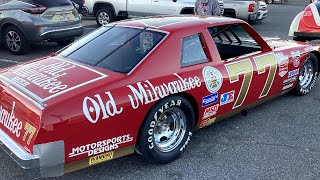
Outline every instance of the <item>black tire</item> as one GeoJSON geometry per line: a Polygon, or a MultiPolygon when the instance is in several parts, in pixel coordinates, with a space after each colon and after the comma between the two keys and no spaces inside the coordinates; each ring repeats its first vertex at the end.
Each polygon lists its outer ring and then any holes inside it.
{"type": "Polygon", "coordinates": [[[70,39],[61,41],[57,41],[57,43],[61,46],[66,46],[74,42],[75,38],[70,39]]]}
{"type": "MultiPolygon", "coordinates": [[[[191,138],[195,120],[195,114],[191,104],[184,98],[179,96],[172,96],[159,101],[154,107],[150,109],[146,118],[140,129],[138,142],[137,143],[139,152],[148,162],[155,163],[168,163],[176,159],[183,153],[191,138]],[[175,127],[172,127],[173,122],[170,120],[174,120],[170,114],[172,112],[179,112],[180,117],[186,118],[183,120],[185,123],[185,127],[180,129],[185,129],[185,133],[179,134],[184,131],[178,130],[177,140],[171,146],[167,146],[173,149],[166,149],[159,144],[155,139],[159,137],[160,143],[164,143],[169,142],[170,138],[166,139],[165,135],[161,135],[163,130],[164,134],[169,132],[175,127]],[[162,130],[159,129],[161,123],[162,130]],[[169,122],[172,122],[168,126],[169,122]],[[163,129],[167,128],[166,130],[163,129]],[[161,118],[164,117],[164,119],[161,118]]],[[[180,124],[176,123],[177,127],[180,124]]],[[[175,136],[170,137],[174,138],[175,136]]]]}
{"type": "Polygon", "coordinates": [[[24,35],[21,31],[21,30],[13,26],[11,26],[7,28],[4,33],[4,40],[3,40],[6,47],[9,51],[12,54],[17,55],[21,55],[25,54],[28,50],[29,48],[29,44],[26,39],[24,35]],[[15,39],[14,41],[12,40],[15,39]]]}
{"type": "Polygon", "coordinates": [[[96,14],[96,21],[99,26],[105,25],[114,21],[115,19],[114,14],[115,13],[110,10],[106,8],[103,8],[99,10],[96,14]],[[104,20],[100,18],[107,18],[110,20],[104,19],[104,20]],[[109,22],[107,23],[102,23],[104,22],[109,22]]]}
{"type": "Polygon", "coordinates": [[[302,96],[308,94],[313,88],[314,87],[319,74],[318,64],[318,60],[316,56],[315,55],[311,53],[312,54],[309,54],[304,62],[303,66],[301,68],[299,73],[298,80],[297,84],[295,88],[295,93],[300,96],[302,96]],[[306,70],[308,69],[310,75],[308,76],[306,76],[306,70]]]}
{"type": "Polygon", "coordinates": [[[266,0],[266,3],[269,4],[273,4],[274,2],[274,0],[266,0]]]}

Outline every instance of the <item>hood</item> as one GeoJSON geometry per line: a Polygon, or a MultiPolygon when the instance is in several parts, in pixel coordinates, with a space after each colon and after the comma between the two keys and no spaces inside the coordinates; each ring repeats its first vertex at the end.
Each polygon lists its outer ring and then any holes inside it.
{"type": "Polygon", "coordinates": [[[33,101],[38,103],[43,106],[48,106],[50,101],[57,100],[61,101],[62,97],[68,98],[76,93],[81,93],[84,91],[89,89],[94,84],[103,79],[113,80],[124,76],[124,75],[99,69],[81,64],[77,62],[65,59],[56,56],[54,57],[47,57],[43,59],[25,64],[19,65],[5,70],[0,73],[0,80],[11,86],[24,96],[33,101]],[[113,78],[110,78],[111,73],[113,78]]]}

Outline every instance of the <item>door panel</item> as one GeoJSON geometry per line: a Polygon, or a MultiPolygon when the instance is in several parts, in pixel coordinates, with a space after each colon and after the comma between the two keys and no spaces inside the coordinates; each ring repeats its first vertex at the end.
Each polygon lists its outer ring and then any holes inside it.
{"type": "Polygon", "coordinates": [[[155,14],[166,15],[173,15],[181,13],[179,12],[178,11],[178,2],[173,2],[173,0],[152,0],[152,8],[151,8],[153,13],[155,14]]]}
{"type": "Polygon", "coordinates": [[[127,0],[127,9],[129,17],[139,17],[148,16],[152,15],[151,6],[151,0],[127,0]]]}

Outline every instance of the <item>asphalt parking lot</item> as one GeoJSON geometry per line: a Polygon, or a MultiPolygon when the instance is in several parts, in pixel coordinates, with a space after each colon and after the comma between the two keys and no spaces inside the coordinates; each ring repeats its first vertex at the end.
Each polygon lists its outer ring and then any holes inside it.
{"type": "MultiPolygon", "coordinates": [[[[316,86],[308,96],[300,97],[288,94],[249,110],[248,116],[238,115],[194,133],[191,143],[181,158],[169,164],[163,165],[148,164],[141,159],[139,155],[132,155],[72,173],[56,178],[47,178],[50,180],[97,179],[101,180],[110,179],[114,180],[123,179],[166,179],[170,180],[183,179],[212,179],[227,180],[232,179],[251,180],[262,179],[271,180],[275,179],[314,180],[320,179],[320,92],[320,81],[318,80],[316,86]]],[[[263,22],[254,24],[253,26],[262,36],[273,37],[277,36],[288,39],[287,34],[292,19],[308,4],[306,0],[293,0],[289,3],[269,5],[269,16],[263,22]]],[[[37,44],[27,56],[11,56],[4,48],[0,48],[0,68],[48,54],[62,48],[54,43],[37,44]]],[[[19,167],[0,150],[0,180],[25,180],[24,175],[19,167]]],[[[92,25],[85,29],[87,33],[93,30],[92,25]]]]}

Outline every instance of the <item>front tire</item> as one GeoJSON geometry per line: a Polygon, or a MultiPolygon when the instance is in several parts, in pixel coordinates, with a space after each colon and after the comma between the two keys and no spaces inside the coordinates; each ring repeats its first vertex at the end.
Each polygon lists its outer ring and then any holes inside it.
{"type": "Polygon", "coordinates": [[[99,26],[101,26],[106,25],[114,21],[115,20],[114,13],[110,10],[106,8],[103,8],[99,10],[96,14],[96,21],[99,26]]]}
{"type": "Polygon", "coordinates": [[[23,33],[17,28],[13,26],[11,26],[7,28],[4,33],[4,44],[11,54],[18,55],[23,55],[29,49],[29,45],[23,33]]]}
{"type": "Polygon", "coordinates": [[[297,84],[295,90],[296,94],[301,96],[304,95],[308,94],[313,88],[314,87],[319,74],[318,73],[318,61],[317,57],[313,54],[312,53],[308,55],[303,65],[300,70],[297,84]]]}
{"type": "Polygon", "coordinates": [[[191,138],[195,120],[195,114],[191,104],[184,98],[179,96],[172,96],[162,100],[158,103],[152,108],[150,110],[140,130],[139,136],[138,143],[137,143],[139,151],[142,155],[148,162],[157,163],[167,163],[172,161],[176,159],[183,153],[191,138]]]}

